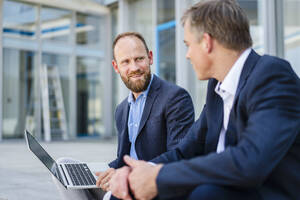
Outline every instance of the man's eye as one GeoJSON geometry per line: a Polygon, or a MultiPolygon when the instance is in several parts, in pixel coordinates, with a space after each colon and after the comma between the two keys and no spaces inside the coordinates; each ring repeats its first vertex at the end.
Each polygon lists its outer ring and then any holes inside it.
{"type": "Polygon", "coordinates": [[[128,64],[130,62],[127,60],[123,61],[122,60],[122,64],[128,64]]]}
{"type": "Polygon", "coordinates": [[[137,60],[140,61],[144,60],[144,57],[138,57],[137,60]]]}

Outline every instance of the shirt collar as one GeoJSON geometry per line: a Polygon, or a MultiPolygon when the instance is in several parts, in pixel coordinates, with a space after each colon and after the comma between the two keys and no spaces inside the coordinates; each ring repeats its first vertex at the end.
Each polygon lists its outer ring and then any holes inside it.
{"type": "Polygon", "coordinates": [[[225,77],[223,81],[224,82],[218,82],[215,89],[216,90],[220,89],[225,91],[229,93],[234,96],[236,96],[235,95],[238,85],[241,73],[244,65],[251,51],[251,48],[248,48],[243,52],[234,64],[228,73],[225,77]]]}
{"type": "MultiPolygon", "coordinates": [[[[151,84],[153,79],[153,74],[151,74],[151,79],[148,86],[146,90],[142,92],[140,96],[138,97],[139,99],[141,95],[143,97],[147,97],[148,93],[150,89],[151,84]]],[[[134,101],[134,99],[132,91],[130,91],[128,97],[128,103],[133,103],[134,101]]]]}

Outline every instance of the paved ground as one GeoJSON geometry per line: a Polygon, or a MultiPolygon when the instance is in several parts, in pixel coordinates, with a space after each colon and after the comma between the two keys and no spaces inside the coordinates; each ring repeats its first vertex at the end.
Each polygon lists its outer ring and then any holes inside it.
{"type": "MultiPolygon", "coordinates": [[[[56,188],[53,184],[50,174],[46,168],[42,164],[27,148],[24,140],[15,140],[13,141],[8,141],[0,142],[0,200],[58,200],[59,198],[56,188]]],[[[116,139],[104,141],[100,141],[99,139],[86,139],[70,142],[63,142],[41,143],[42,145],[53,158],[56,159],[60,157],[72,157],[85,162],[106,162],[110,161],[115,157],[117,145],[116,139]]]]}

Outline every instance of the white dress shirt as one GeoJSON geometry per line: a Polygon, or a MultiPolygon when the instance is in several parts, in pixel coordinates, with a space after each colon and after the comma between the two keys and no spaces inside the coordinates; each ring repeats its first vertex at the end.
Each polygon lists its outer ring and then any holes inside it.
{"type": "Polygon", "coordinates": [[[234,100],[234,99],[238,85],[241,73],[246,60],[251,52],[251,48],[248,48],[243,52],[234,64],[224,79],[223,82],[218,82],[215,88],[215,92],[222,98],[223,102],[223,123],[219,137],[216,153],[221,153],[225,148],[225,135],[226,133],[229,120],[230,113],[234,100]]]}

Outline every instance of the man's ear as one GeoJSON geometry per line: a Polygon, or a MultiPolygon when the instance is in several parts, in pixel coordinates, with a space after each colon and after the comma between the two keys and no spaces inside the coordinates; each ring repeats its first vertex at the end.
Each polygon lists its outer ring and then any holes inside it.
{"type": "Polygon", "coordinates": [[[150,64],[151,66],[153,63],[153,53],[154,52],[150,51],[148,52],[148,56],[150,64]]]}
{"type": "Polygon", "coordinates": [[[115,72],[119,74],[120,73],[118,67],[117,62],[114,60],[112,60],[112,64],[115,71],[115,72]]]}
{"type": "Polygon", "coordinates": [[[207,53],[211,53],[213,49],[213,39],[208,33],[204,33],[203,36],[202,41],[203,39],[203,47],[207,53]]]}

